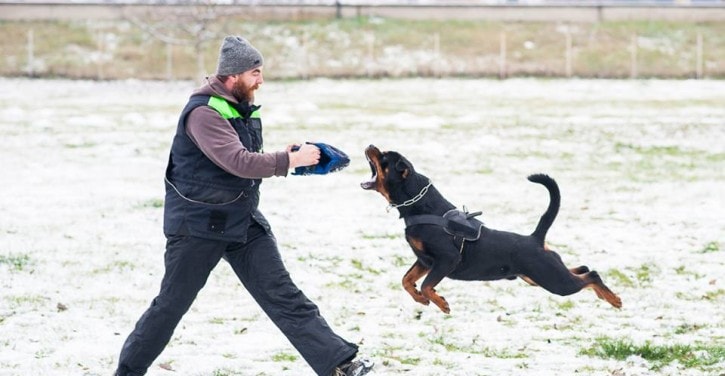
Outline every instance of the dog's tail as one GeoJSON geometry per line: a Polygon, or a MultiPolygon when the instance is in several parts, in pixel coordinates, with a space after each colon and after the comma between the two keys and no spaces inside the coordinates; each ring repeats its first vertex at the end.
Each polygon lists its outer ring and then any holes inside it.
{"type": "Polygon", "coordinates": [[[553,223],[558,213],[560,202],[560,193],[559,188],[554,179],[544,174],[535,174],[528,177],[529,181],[541,184],[545,186],[549,192],[550,198],[550,202],[546,211],[540,219],[535,230],[531,235],[543,244],[548,230],[553,223]]]}

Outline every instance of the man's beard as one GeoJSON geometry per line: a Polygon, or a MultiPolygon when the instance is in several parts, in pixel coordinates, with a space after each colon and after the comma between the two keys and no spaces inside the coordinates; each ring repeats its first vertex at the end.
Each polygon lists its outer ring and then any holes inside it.
{"type": "Polygon", "coordinates": [[[231,94],[241,103],[246,103],[250,104],[254,103],[254,91],[258,88],[258,84],[252,87],[247,86],[243,81],[239,80],[234,85],[232,89],[231,94]]]}

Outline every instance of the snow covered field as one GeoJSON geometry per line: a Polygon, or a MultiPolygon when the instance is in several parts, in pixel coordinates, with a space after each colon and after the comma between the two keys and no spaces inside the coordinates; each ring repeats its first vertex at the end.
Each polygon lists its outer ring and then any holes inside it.
{"type": "MultiPolygon", "coordinates": [[[[486,80],[410,80],[267,82],[258,93],[265,127],[265,150],[278,150],[292,142],[325,141],[344,149],[353,159],[349,168],[328,176],[269,178],[262,186],[262,209],[273,226],[286,264],[298,285],[318,306],[334,329],[377,360],[376,375],[725,375],[725,81],[486,80]],[[370,144],[405,154],[453,204],[485,212],[482,218],[489,227],[529,234],[548,204],[547,190],[524,179],[529,173],[546,172],[559,181],[563,205],[547,239],[569,265],[585,264],[599,272],[625,305],[617,311],[589,290],[567,297],[555,296],[521,281],[467,282],[444,280],[437,289],[451,304],[451,315],[413,302],[399,282],[414,259],[403,238],[403,224],[378,193],[363,191],[358,184],[371,175],[362,150],[370,144]],[[682,345],[699,349],[692,356],[712,359],[692,366],[677,362],[656,362],[633,355],[620,360],[595,355],[598,344],[610,341],[671,348],[682,345]]],[[[163,272],[162,178],[178,113],[195,84],[128,81],[118,82],[0,79],[0,172],[0,376],[71,375],[111,375],[122,343],[156,292],[163,272]]],[[[227,264],[221,262],[176,331],[172,341],[149,371],[150,376],[313,375],[308,367],[242,288],[227,264]]]]}

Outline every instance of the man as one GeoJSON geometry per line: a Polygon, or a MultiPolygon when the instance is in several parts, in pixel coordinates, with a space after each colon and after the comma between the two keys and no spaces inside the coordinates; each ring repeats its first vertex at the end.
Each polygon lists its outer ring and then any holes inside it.
{"type": "Polygon", "coordinates": [[[116,376],[143,375],[169,342],[175,328],[192,303],[213,269],[222,258],[228,262],[246,289],[318,375],[365,375],[372,369],[373,363],[367,359],[356,359],[358,347],[336,335],[321,316],[316,306],[296,287],[283,264],[269,224],[257,208],[261,179],[275,176],[286,176],[290,168],[315,165],[320,157],[320,151],[314,144],[289,145],[286,151],[263,153],[262,128],[258,107],[254,105],[254,93],[263,82],[263,56],[242,37],[228,36],[222,42],[216,76],[207,79],[207,83],[193,93],[181,114],[171,148],[166,174],[166,193],[164,211],[164,232],[167,238],[165,258],[165,272],[158,295],[138,321],[122,348],[116,376]]]}

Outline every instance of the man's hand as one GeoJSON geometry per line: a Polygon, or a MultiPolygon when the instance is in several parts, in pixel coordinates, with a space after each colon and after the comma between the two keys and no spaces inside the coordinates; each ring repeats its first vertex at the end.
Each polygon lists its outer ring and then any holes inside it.
{"type": "Polygon", "coordinates": [[[289,167],[292,168],[308,166],[314,165],[318,163],[320,158],[320,149],[316,146],[312,144],[304,144],[300,145],[288,145],[287,150],[289,157],[289,167]],[[293,151],[293,147],[298,150],[293,151]]]}

